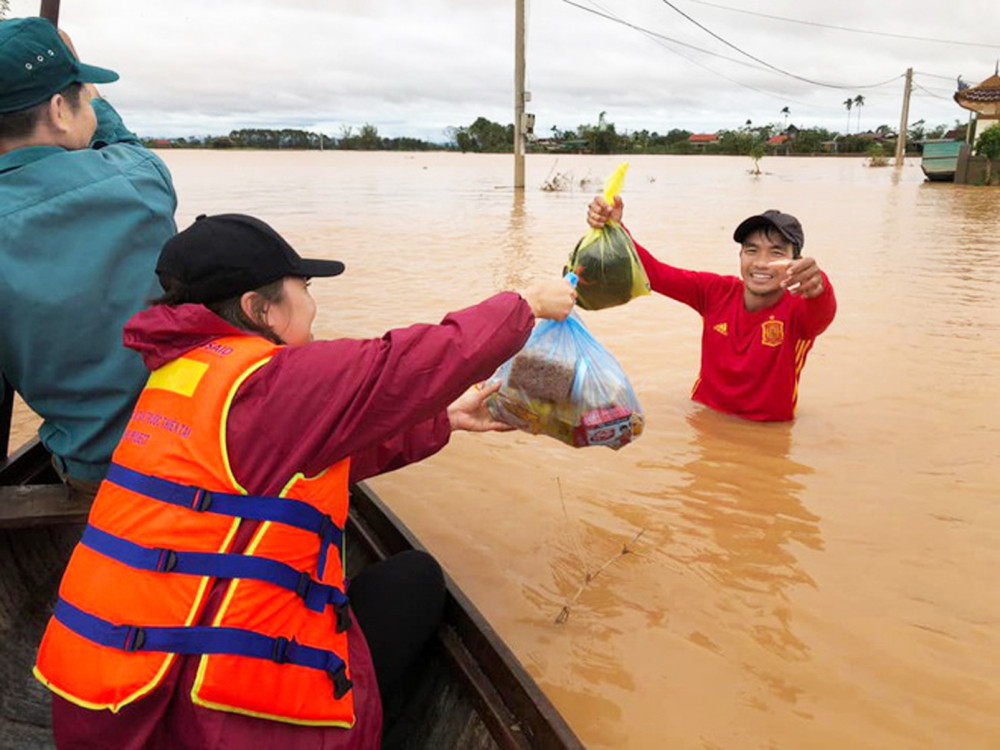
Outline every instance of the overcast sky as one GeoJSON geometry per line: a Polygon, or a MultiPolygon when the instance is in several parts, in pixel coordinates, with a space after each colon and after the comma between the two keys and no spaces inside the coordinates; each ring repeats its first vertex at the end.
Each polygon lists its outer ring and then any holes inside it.
{"type": "MultiPolygon", "coordinates": [[[[539,137],[597,122],[601,111],[619,132],[642,130],[664,133],[676,127],[703,133],[738,128],[746,122],[784,124],[783,107],[790,109],[789,125],[856,132],[859,109],[846,110],[843,101],[861,94],[860,129],[899,125],[906,68],[915,70],[909,120],[952,125],[970,114],[952,101],[958,75],[973,85],[992,75],[1000,52],[1000,1],[996,0],[667,0],[526,0],[526,83],[539,137]]],[[[301,128],[339,136],[344,128],[375,124],[381,136],[410,136],[444,143],[448,127],[467,126],[480,116],[505,124],[513,121],[515,0],[63,0],[60,19],[84,61],[118,70],[122,79],[101,89],[142,136],[218,135],[243,127],[301,128]]],[[[11,17],[38,13],[38,1],[9,0],[11,17]]]]}

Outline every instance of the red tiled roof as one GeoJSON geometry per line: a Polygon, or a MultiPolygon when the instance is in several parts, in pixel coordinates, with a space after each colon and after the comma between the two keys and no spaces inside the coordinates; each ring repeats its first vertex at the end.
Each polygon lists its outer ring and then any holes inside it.
{"type": "Polygon", "coordinates": [[[965,89],[956,93],[954,96],[955,101],[961,104],[966,101],[972,103],[989,103],[1000,102],[1000,76],[994,75],[976,86],[965,89]]]}
{"type": "Polygon", "coordinates": [[[689,142],[713,142],[718,140],[718,134],[691,134],[688,139],[689,142]]]}
{"type": "Polygon", "coordinates": [[[769,138],[768,143],[774,145],[779,145],[784,143],[789,140],[788,135],[780,134],[772,136],[773,137],[769,138]]]}

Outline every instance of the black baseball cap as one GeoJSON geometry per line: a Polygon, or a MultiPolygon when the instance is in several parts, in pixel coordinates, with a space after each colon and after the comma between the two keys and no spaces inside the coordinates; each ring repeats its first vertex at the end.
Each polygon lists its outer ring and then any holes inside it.
{"type": "Polygon", "coordinates": [[[777,210],[771,209],[760,214],[749,217],[739,224],[734,233],[733,237],[736,242],[742,243],[748,234],[757,229],[768,227],[773,227],[787,240],[800,250],[804,247],[804,232],[800,223],[797,218],[789,214],[783,213],[777,210]]]}
{"type": "Polygon", "coordinates": [[[0,21],[0,113],[21,111],[41,103],[74,83],[109,83],[118,79],[118,74],[111,70],[79,62],[63,41],[55,27],[47,20],[36,17],[0,21]]]}
{"type": "Polygon", "coordinates": [[[173,277],[185,286],[185,302],[208,303],[223,300],[251,291],[288,276],[307,277],[329,277],[341,274],[346,267],[340,261],[304,259],[270,226],[257,218],[240,214],[222,214],[212,216],[202,215],[189,227],[167,240],[162,249],[156,268],[156,273],[165,289],[164,277],[173,277]]]}

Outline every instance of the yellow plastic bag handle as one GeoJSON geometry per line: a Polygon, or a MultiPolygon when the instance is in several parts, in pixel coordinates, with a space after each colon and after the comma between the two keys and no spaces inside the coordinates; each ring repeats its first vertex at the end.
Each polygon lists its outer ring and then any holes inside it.
{"type": "MultiPolygon", "coordinates": [[[[629,162],[621,162],[605,183],[604,199],[608,204],[613,206],[615,197],[619,195],[623,186],[625,174],[629,166],[629,162]]],[[[598,239],[602,231],[589,226],[587,231],[579,244],[580,248],[586,247],[598,239]]],[[[618,222],[610,221],[605,225],[616,226],[618,222]]]]}
{"type": "Polygon", "coordinates": [[[614,198],[619,195],[623,186],[625,174],[629,166],[629,162],[622,162],[608,179],[605,186],[604,198],[609,205],[613,205],[614,198]]]}

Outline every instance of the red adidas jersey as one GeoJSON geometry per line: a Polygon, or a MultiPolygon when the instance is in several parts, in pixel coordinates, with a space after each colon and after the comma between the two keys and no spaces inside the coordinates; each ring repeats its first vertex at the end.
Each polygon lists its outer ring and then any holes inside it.
{"type": "Polygon", "coordinates": [[[756,421],[787,421],[793,418],[797,400],[799,378],[815,338],[829,326],[836,314],[836,300],[830,280],[823,273],[824,291],[818,297],[807,299],[786,292],[776,304],[752,313],[744,308],[744,282],[738,277],[679,269],[660,262],[642,247],[635,244],[654,291],[684,303],[696,310],[703,318],[701,370],[691,394],[692,399],[716,410],[756,421]]]}

